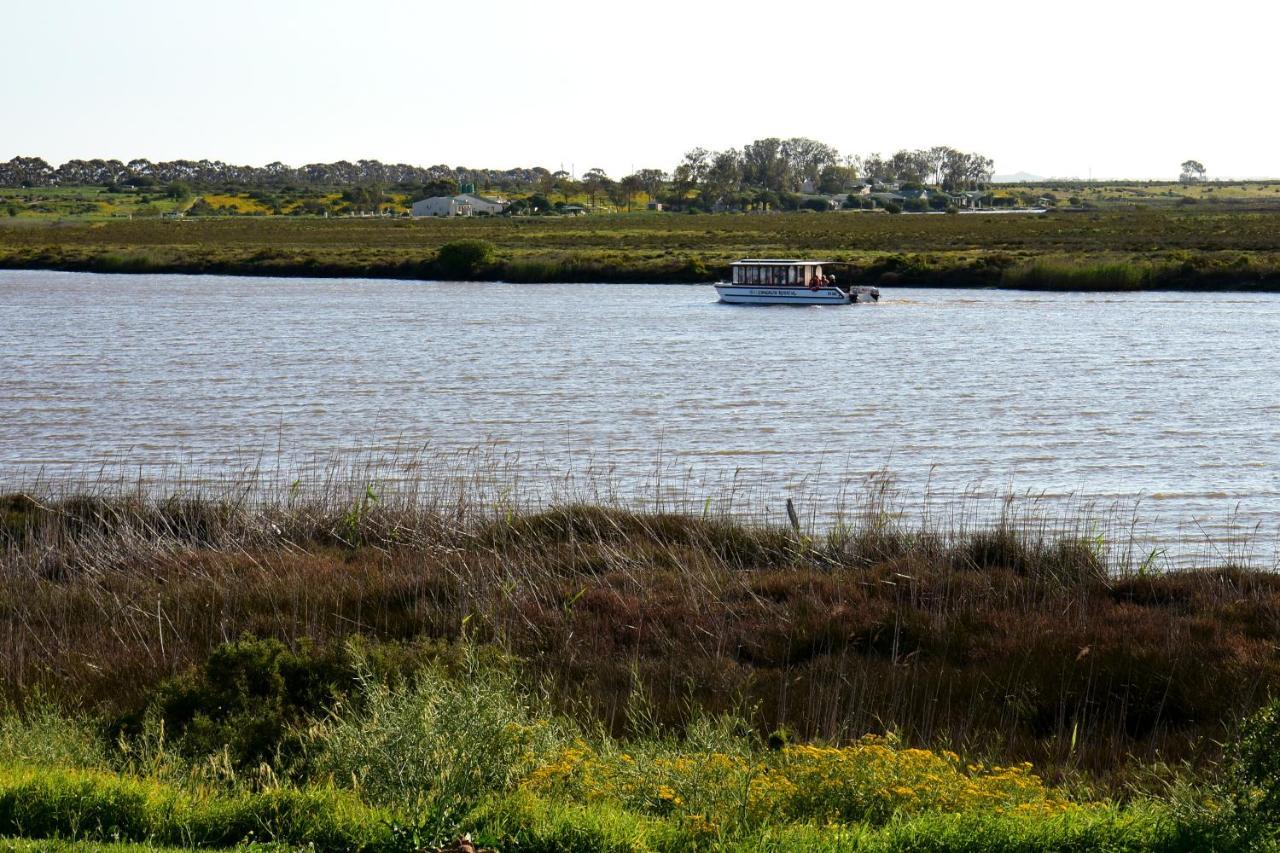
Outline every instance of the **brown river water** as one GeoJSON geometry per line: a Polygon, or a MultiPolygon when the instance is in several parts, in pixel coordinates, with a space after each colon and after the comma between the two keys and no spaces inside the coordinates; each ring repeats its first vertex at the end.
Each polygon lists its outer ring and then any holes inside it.
{"type": "Polygon", "coordinates": [[[711,286],[527,285],[10,272],[0,274],[0,488],[118,469],[160,483],[171,471],[234,472],[256,457],[282,468],[341,453],[449,453],[482,447],[521,471],[522,488],[564,489],[567,474],[621,496],[666,496],[695,507],[731,492],[733,510],[776,519],[787,496],[819,523],[871,485],[889,477],[907,508],[998,506],[1006,494],[1069,518],[1092,513],[1114,528],[1139,518],[1143,538],[1182,553],[1274,565],[1280,512],[1280,294],[1040,294],[1008,291],[887,289],[880,304],[842,307],[743,307],[718,304],[711,286]]]}

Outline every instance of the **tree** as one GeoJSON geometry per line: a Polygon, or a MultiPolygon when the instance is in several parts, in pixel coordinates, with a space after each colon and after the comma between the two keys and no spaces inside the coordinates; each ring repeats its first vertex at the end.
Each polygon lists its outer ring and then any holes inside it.
{"type": "Polygon", "coordinates": [[[946,146],[934,146],[923,153],[922,161],[927,171],[927,176],[931,184],[935,186],[941,185],[943,180],[943,171],[948,155],[953,150],[946,146]]]}
{"type": "Polygon", "coordinates": [[[635,176],[639,179],[641,187],[651,200],[656,199],[662,190],[667,178],[666,174],[661,169],[646,168],[638,171],[635,176]]]}
{"type": "Polygon", "coordinates": [[[175,201],[180,202],[186,201],[193,194],[190,186],[184,182],[178,181],[174,181],[167,185],[165,189],[167,197],[175,201]]]}
{"type": "Polygon", "coordinates": [[[620,186],[625,197],[627,210],[630,211],[634,197],[644,186],[644,182],[639,174],[631,174],[623,178],[620,182],[620,186]]]}
{"type": "Polygon", "coordinates": [[[1205,180],[1206,169],[1203,164],[1193,159],[1189,159],[1181,164],[1181,169],[1180,182],[1185,183],[1191,183],[1205,180]]]}
{"type": "Polygon", "coordinates": [[[786,139],[781,146],[781,153],[787,164],[788,190],[798,190],[802,182],[808,181],[817,184],[823,167],[837,163],[839,158],[838,152],[831,146],[813,139],[802,137],[786,139]]]}
{"type": "Polygon", "coordinates": [[[631,192],[628,187],[625,179],[618,181],[609,180],[604,189],[605,193],[616,208],[620,209],[625,206],[629,209],[631,192]]]}
{"type": "Polygon", "coordinates": [[[583,183],[592,207],[596,207],[598,194],[607,193],[608,187],[613,183],[603,169],[595,167],[585,172],[583,183]]]}
{"type": "Polygon", "coordinates": [[[850,167],[830,164],[823,168],[820,174],[817,188],[820,193],[831,195],[842,193],[855,177],[850,167]]]}
{"type": "Polygon", "coordinates": [[[440,178],[431,180],[423,184],[420,189],[421,198],[429,198],[445,196],[453,196],[458,194],[459,188],[457,181],[451,178],[440,178]]]}
{"type": "Polygon", "coordinates": [[[703,178],[702,194],[705,205],[709,208],[738,193],[742,184],[742,170],[741,155],[734,148],[714,154],[703,178]]]}
{"type": "Polygon", "coordinates": [[[754,141],[743,147],[742,156],[742,174],[744,183],[755,188],[776,192],[785,190],[790,182],[788,161],[784,155],[782,139],[771,137],[754,141]]]}
{"type": "Polygon", "coordinates": [[[892,179],[892,170],[889,162],[884,160],[877,152],[868,155],[863,159],[862,168],[863,177],[869,180],[883,182],[892,179]]]}

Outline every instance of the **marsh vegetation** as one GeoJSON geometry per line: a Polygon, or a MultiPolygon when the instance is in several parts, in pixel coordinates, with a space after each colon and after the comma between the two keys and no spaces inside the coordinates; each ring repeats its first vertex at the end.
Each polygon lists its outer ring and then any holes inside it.
{"type": "Polygon", "coordinates": [[[702,214],[698,215],[640,214],[577,218],[523,217],[452,220],[242,218],[201,220],[17,221],[0,226],[0,267],[120,272],[172,272],[262,275],[470,279],[517,281],[701,282],[722,279],[730,262],[741,257],[819,256],[837,262],[845,280],[884,285],[989,286],[1106,289],[1115,288],[1274,289],[1280,281],[1280,245],[1274,212],[1128,211],[1027,215],[893,216],[881,213],[702,214]],[[443,246],[477,240],[482,250],[463,269],[439,255],[443,246]]]}
{"type": "Polygon", "coordinates": [[[930,849],[1244,849],[1269,837],[1275,793],[1269,749],[1280,670],[1273,640],[1280,628],[1280,583],[1274,574],[1235,564],[1156,574],[1150,560],[1069,523],[1039,523],[1014,511],[942,526],[904,521],[883,491],[865,494],[844,521],[825,530],[745,525],[710,510],[696,516],[611,504],[521,504],[476,478],[387,480],[328,475],[279,487],[194,485],[164,493],[112,483],[44,482],[5,497],[0,527],[5,713],[0,719],[0,832],[214,846],[265,838],[328,849],[416,850],[471,832],[484,843],[532,849],[901,849],[927,843],[930,849]]]}

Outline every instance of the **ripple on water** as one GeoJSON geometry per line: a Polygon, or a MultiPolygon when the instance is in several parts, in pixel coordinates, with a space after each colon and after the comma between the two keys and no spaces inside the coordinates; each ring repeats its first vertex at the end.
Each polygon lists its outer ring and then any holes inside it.
{"type": "Polygon", "coordinates": [[[471,447],[493,439],[550,467],[604,454],[620,483],[643,491],[658,465],[701,470],[703,482],[716,483],[747,467],[772,508],[790,485],[823,502],[872,470],[889,469],[905,495],[964,494],[976,481],[998,482],[1023,492],[1153,502],[1156,532],[1173,537],[1232,518],[1276,535],[1280,390],[1265,359],[1280,331],[1280,296],[1234,294],[1214,301],[1184,294],[1074,295],[889,289],[880,305],[802,311],[719,307],[709,287],[596,285],[501,286],[501,307],[471,284],[0,272],[0,475],[14,477],[36,465],[52,470],[124,459],[146,468],[173,460],[218,467],[242,448],[282,446],[301,456],[351,447],[471,447]]]}

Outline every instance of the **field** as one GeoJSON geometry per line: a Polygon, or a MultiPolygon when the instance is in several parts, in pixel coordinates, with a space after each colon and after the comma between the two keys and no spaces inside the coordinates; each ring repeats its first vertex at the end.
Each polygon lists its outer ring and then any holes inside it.
{"type": "Polygon", "coordinates": [[[1153,575],[1144,556],[1115,547],[1083,523],[1041,524],[1012,512],[947,528],[905,525],[883,492],[869,492],[833,531],[745,526],[709,511],[694,517],[611,505],[524,506],[493,494],[476,472],[446,474],[427,458],[409,483],[329,471],[287,485],[221,491],[204,484],[156,497],[118,483],[47,482],[4,498],[0,523],[0,673],[6,694],[0,720],[0,835],[217,847],[264,840],[325,850],[425,850],[470,833],[483,845],[539,850],[809,850],[1254,849],[1270,847],[1280,803],[1273,746],[1279,727],[1280,578],[1235,564],[1153,575]]]}
{"type": "Polygon", "coordinates": [[[702,282],[723,277],[729,262],[743,256],[820,256],[845,265],[834,268],[843,279],[881,285],[993,286],[1068,289],[1278,289],[1280,280],[1280,210],[1183,207],[1136,209],[1057,211],[1045,214],[892,215],[876,212],[687,215],[642,213],[572,217],[530,217],[458,220],[249,216],[180,219],[85,220],[14,217],[0,223],[0,268],[38,268],[116,272],[163,272],[539,281],[702,282]],[[440,246],[469,238],[491,244],[493,256],[461,270],[436,262],[440,246]]]}

